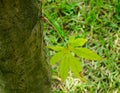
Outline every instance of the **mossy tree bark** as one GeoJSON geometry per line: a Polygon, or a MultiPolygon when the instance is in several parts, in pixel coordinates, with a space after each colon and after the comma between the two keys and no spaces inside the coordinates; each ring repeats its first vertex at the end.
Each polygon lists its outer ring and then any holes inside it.
{"type": "Polygon", "coordinates": [[[0,93],[49,93],[50,91],[51,76],[50,72],[50,68],[46,60],[44,52],[44,48],[43,44],[41,26],[41,2],[37,0],[0,0],[0,93]]]}

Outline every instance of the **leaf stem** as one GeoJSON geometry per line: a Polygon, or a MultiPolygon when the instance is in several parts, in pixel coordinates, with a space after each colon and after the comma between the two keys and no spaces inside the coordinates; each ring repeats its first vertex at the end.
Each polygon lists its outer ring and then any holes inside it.
{"type": "Polygon", "coordinates": [[[59,32],[56,28],[52,23],[53,22],[50,22],[48,18],[44,16],[43,18],[53,27],[61,39],[64,44],[65,42],[65,41],[62,36],[61,36],[59,32]]]}

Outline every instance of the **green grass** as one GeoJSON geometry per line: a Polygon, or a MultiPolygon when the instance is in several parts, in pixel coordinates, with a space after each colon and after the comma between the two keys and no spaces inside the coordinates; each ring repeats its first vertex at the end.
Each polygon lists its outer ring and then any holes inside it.
{"type": "MultiPolygon", "coordinates": [[[[83,59],[81,59],[82,62],[84,66],[84,72],[83,70],[84,77],[89,81],[87,82],[83,82],[80,80],[74,77],[70,73],[66,81],[62,83],[57,74],[57,65],[53,67],[53,85],[52,89],[53,93],[120,93],[120,2],[117,0],[43,0],[43,13],[44,29],[43,27],[44,33],[44,37],[47,45],[62,45],[67,41],[68,37],[72,35],[76,35],[79,37],[83,37],[88,39],[88,43],[84,46],[87,47],[95,51],[101,56],[105,59],[101,61],[90,61],[83,59]]],[[[51,57],[51,53],[53,54],[53,52],[49,52],[48,52],[51,57]]]]}

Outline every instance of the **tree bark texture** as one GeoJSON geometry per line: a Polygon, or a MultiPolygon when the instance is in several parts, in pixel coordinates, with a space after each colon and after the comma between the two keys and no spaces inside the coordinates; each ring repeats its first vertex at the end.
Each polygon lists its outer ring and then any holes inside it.
{"type": "Polygon", "coordinates": [[[50,68],[46,60],[44,51],[42,31],[41,28],[41,2],[37,0],[0,0],[0,93],[50,93],[50,91],[51,77],[50,68]]]}

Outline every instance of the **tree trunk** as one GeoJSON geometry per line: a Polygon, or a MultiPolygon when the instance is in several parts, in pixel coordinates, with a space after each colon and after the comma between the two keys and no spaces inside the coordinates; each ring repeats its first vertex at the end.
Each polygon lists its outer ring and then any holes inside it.
{"type": "Polygon", "coordinates": [[[37,0],[0,0],[0,93],[50,93],[51,76],[50,69],[50,68],[46,60],[44,52],[43,40],[41,28],[41,2],[37,0]]]}

